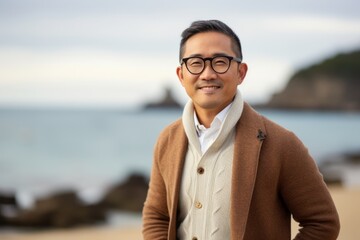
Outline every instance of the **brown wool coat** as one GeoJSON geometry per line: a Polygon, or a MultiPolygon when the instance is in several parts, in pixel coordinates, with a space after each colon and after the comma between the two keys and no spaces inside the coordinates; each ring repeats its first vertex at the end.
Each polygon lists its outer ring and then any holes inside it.
{"type": "MultiPolygon", "coordinates": [[[[307,150],[295,135],[258,114],[249,105],[245,104],[243,113],[236,127],[232,176],[231,197],[231,240],[255,240],[262,239],[287,240],[291,238],[290,219],[292,214],[295,220],[299,222],[301,228],[295,239],[330,240],[337,238],[340,226],[338,215],[331,197],[314,161],[309,155],[307,150]]],[[[178,199],[183,166],[188,144],[181,120],[178,120],[168,127],[161,133],[155,148],[153,165],[147,198],[144,205],[143,214],[143,235],[145,240],[176,239],[178,199]]]]}

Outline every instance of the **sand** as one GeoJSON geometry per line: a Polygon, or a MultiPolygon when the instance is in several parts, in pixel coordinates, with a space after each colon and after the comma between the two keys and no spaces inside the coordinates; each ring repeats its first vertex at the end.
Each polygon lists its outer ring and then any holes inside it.
{"type": "MultiPolygon", "coordinates": [[[[330,192],[332,196],[338,211],[340,217],[340,221],[341,227],[339,236],[338,240],[360,240],[360,188],[351,188],[331,187],[330,192]]],[[[295,232],[297,228],[297,224],[293,222],[292,226],[293,232],[293,236],[295,236],[295,232]]]]}
{"type": "MultiPolygon", "coordinates": [[[[0,239],[3,240],[75,240],[142,240],[141,231],[141,226],[134,226],[125,228],[107,227],[94,227],[80,228],[68,230],[50,230],[38,232],[22,233],[0,233],[0,239]]],[[[341,231],[338,240],[356,240],[360,239],[360,187],[351,189],[336,187],[331,187],[330,191],[337,207],[341,221],[341,231]]],[[[296,226],[294,222],[292,226],[296,226]]]]}

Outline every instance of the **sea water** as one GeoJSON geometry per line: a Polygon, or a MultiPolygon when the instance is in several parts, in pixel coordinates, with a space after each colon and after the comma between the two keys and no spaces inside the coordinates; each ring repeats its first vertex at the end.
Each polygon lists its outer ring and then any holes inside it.
{"type": "MultiPolygon", "coordinates": [[[[0,191],[14,191],[23,206],[31,205],[33,198],[63,189],[73,189],[79,192],[80,196],[88,202],[96,202],[111,184],[121,181],[134,171],[149,176],[151,168],[153,148],[158,135],[164,127],[180,117],[182,113],[180,110],[161,110],[137,111],[106,109],[101,110],[49,109],[0,109],[0,191]]],[[[301,139],[308,148],[310,153],[319,164],[328,156],[349,151],[360,151],[360,113],[288,111],[260,110],[263,115],[292,131],[301,139]]]]}

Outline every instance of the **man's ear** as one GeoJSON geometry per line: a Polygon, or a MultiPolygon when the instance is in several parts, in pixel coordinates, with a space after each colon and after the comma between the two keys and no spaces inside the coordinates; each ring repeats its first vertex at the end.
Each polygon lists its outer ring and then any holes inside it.
{"type": "Polygon", "coordinates": [[[239,64],[239,74],[238,85],[240,85],[243,81],[245,78],[247,73],[248,67],[246,63],[243,63],[239,64]]]}
{"type": "Polygon", "coordinates": [[[179,65],[176,69],[176,73],[181,84],[183,85],[184,78],[183,77],[182,67],[180,66],[179,65]]]}

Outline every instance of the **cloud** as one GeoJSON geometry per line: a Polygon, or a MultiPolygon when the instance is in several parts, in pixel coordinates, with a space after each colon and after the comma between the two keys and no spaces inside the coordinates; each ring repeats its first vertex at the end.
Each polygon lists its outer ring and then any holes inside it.
{"type": "Polygon", "coordinates": [[[353,34],[360,35],[360,19],[343,19],[331,17],[316,16],[306,15],[296,15],[286,16],[276,16],[268,17],[264,23],[263,22],[265,28],[270,29],[275,32],[295,33],[300,34],[346,34],[350,35],[353,34]]]}
{"type": "Polygon", "coordinates": [[[113,53],[109,51],[99,51],[92,49],[70,49],[58,51],[33,51],[26,49],[6,49],[0,49],[0,76],[1,82],[7,81],[12,82],[21,82],[32,81],[44,83],[49,82],[77,82],[100,81],[104,82],[124,79],[134,81],[145,79],[150,79],[167,78],[175,73],[175,68],[177,64],[177,57],[173,55],[159,54],[155,56],[147,55],[124,53],[113,53]]]}
{"type": "Polygon", "coordinates": [[[0,50],[0,103],[33,104],[50,104],[83,105],[112,105],[116,104],[121,105],[137,104],[145,98],[151,98],[148,92],[158,94],[167,82],[171,82],[176,79],[175,70],[177,64],[177,57],[161,54],[154,56],[135,54],[119,54],[103,51],[71,49],[67,51],[32,51],[6,48],[0,50]]]}
{"type": "MultiPolygon", "coordinates": [[[[0,2],[0,102],[37,102],[41,101],[60,102],[103,102],[139,102],[139,97],[157,96],[161,91],[161,87],[167,84],[177,84],[175,69],[178,64],[177,56],[181,30],[188,26],[192,20],[216,18],[222,19],[238,33],[243,43],[245,59],[249,64],[250,70],[243,87],[245,96],[259,101],[265,99],[284,85],[289,74],[298,67],[343,48],[358,45],[360,37],[360,19],[353,9],[359,4],[351,2],[353,6],[344,3],[306,0],[293,6],[282,0],[272,1],[272,4],[242,3],[228,0],[227,4],[207,3],[205,12],[203,2],[184,1],[180,4],[169,3],[165,1],[146,1],[139,5],[132,1],[100,1],[90,0],[86,2],[76,0],[46,1],[5,0],[0,2]]],[[[178,91],[182,93],[182,87],[177,87],[178,91]]]]}

